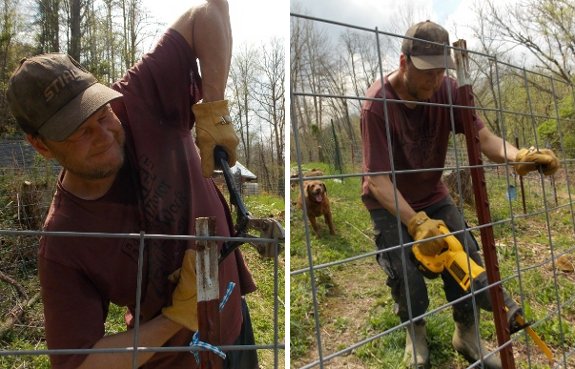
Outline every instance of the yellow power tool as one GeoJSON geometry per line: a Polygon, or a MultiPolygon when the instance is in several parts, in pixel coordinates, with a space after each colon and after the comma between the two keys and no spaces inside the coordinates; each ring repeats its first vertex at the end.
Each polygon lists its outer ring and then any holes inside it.
{"type": "MultiPolygon", "coordinates": [[[[415,244],[412,248],[412,253],[418,269],[428,278],[435,278],[446,269],[465,292],[469,291],[472,283],[479,288],[488,285],[487,276],[485,269],[468,256],[458,239],[445,227],[440,225],[439,228],[441,233],[446,234],[445,239],[447,246],[437,255],[430,256],[422,253],[420,248],[422,244],[415,244]]],[[[517,304],[504,292],[505,309],[506,313],[512,312],[510,319],[510,331],[513,333],[521,329],[525,329],[534,342],[546,356],[550,362],[554,361],[552,352],[533,329],[526,322],[517,304]]]]}

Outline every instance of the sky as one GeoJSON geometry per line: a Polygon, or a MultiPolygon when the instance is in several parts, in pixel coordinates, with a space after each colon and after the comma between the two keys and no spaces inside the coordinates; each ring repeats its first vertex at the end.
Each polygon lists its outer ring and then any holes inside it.
{"type": "Polygon", "coordinates": [[[452,40],[462,38],[469,39],[473,35],[467,26],[472,22],[473,16],[471,9],[472,0],[406,0],[402,1],[392,0],[291,0],[290,11],[297,13],[368,28],[378,27],[379,30],[403,34],[406,30],[400,30],[390,29],[397,20],[399,14],[412,13],[416,21],[429,19],[444,26],[448,31],[452,40]]]}
{"type": "MultiPolygon", "coordinates": [[[[287,1],[283,0],[276,1],[272,0],[228,0],[230,8],[230,17],[234,42],[234,50],[244,44],[259,45],[262,41],[266,41],[274,37],[284,37],[286,41],[289,27],[289,16],[288,18],[289,7],[287,1]]],[[[156,19],[165,24],[166,27],[171,24],[186,10],[192,5],[199,2],[198,0],[143,0],[144,5],[156,19]]]]}

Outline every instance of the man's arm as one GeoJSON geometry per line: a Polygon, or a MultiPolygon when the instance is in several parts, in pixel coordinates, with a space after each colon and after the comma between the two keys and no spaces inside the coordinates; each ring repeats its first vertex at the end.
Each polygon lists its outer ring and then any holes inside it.
{"type": "Polygon", "coordinates": [[[480,147],[483,154],[492,161],[498,163],[503,163],[507,161],[514,162],[518,151],[516,147],[494,134],[485,125],[479,132],[480,147]]]}
{"type": "Polygon", "coordinates": [[[184,37],[198,58],[202,76],[203,102],[223,100],[230,67],[232,50],[232,37],[229,13],[229,6],[226,0],[208,0],[203,4],[190,9],[181,16],[171,27],[184,37]]]}
{"type": "Polygon", "coordinates": [[[557,171],[560,166],[560,162],[551,149],[537,149],[533,147],[529,149],[525,148],[519,150],[512,145],[490,132],[488,128],[484,127],[479,131],[479,135],[481,147],[481,151],[491,160],[498,163],[502,163],[507,161],[511,162],[515,162],[514,167],[516,173],[522,176],[534,170],[539,170],[545,175],[552,175],[557,171]],[[507,154],[505,157],[504,146],[507,154]]]}
{"type": "MultiPolygon", "coordinates": [[[[148,322],[141,325],[138,346],[148,347],[153,346],[161,346],[171,337],[184,327],[190,330],[198,331],[197,308],[197,293],[196,289],[197,281],[195,269],[196,259],[196,251],[189,249],[185,253],[180,270],[177,277],[178,283],[172,295],[172,304],[162,309],[162,314],[148,322]]],[[[78,369],[87,369],[132,368],[133,353],[129,352],[120,354],[116,353],[106,354],[91,354],[84,361],[78,369]]],[[[134,329],[126,332],[103,337],[92,348],[120,348],[133,346],[134,340],[134,329]]],[[[138,367],[150,359],[154,352],[138,353],[136,360],[138,367]]]]}
{"type": "MultiPolygon", "coordinates": [[[[170,338],[183,328],[181,325],[170,320],[162,315],[159,316],[141,325],[140,325],[138,346],[143,347],[160,347],[170,338]]],[[[108,369],[112,368],[121,369],[129,369],[133,368],[132,362],[133,354],[130,350],[125,353],[117,353],[89,354],[77,369],[108,369]]],[[[100,348],[124,348],[133,346],[135,330],[133,329],[129,331],[103,337],[91,348],[97,349],[100,348]]],[[[155,354],[154,352],[142,352],[137,354],[137,367],[143,364],[155,354]]]]}
{"type": "Polygon", "coordinates": [[[395,188],[388,175],[377,175],[373,176],[365,176],[371,193],[384,208],[394,215],[398,213],[403,224],[407,225],[409,221],[416,213],[413,209],[407,202],[400,192],[395,188]],[[396,209],[395,193],[397,196],[398,209],[396,209]]]}

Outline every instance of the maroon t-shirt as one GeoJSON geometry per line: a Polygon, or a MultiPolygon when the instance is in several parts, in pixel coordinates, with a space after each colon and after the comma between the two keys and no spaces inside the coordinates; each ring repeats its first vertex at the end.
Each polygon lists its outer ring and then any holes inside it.
{"type": "MultiPolygon", "coordinates": [[[[407,173],[396,173],[397,188],[409,204],[416,210],[422,209],[439,201],[447,196],[448,190],[441,180],[442,170],[444,166],[452,127],[451,110],[449,106],[418,105],[411,110],[404,103],[379,100],[366,100],[363,104],[361,114],[361,131],[363,143],[363,169],[365,173],[392,171],[390,150],[393,158],[393,170],[398,171],[424,169],[436,169],[436,170],[407,173]],[[385,104],[387,112],[390,141],[387,137],[385,104]]],[[[461,98],[458,93],[457,83],[454,79],[446,77],[438,91],[430,98],[429,103],[461,105],[461,98]]],[[[368,89],[366,97],[382,99],[385,93],[386,99],[399,100],[386,75],[384,87],[379,79],[368,89]]],[[[362,187],[362,200],[369,210],[383,207],[371,194],[367,185],[367,181],[363,180],[362,187]]],[[[463,123],[459,117],[460,109],[453,109],[455,133],[464,133],[463,123]]],[[[474,112],[474,121],[478,130],[485,126],[474,112]]]]}
{"type": "MultiPolygon", "coordinates": [[[[230,216],[225,202],[211,179],[206,179],[201,175],[200,160],[190,131],[194,122],[190,107],[200,97],[196,58],[183,37],[170,29],[151,53],[147,54],[113,88],[122,93],[124,97],[111,104],[126,130],[126,162],[108,193],[99,199],[91,201],[79,199],[58,185],[45,225],[46,231],[61,231],[117,233],[195,235],[195,217],[216,216],[216,233],[220,236],[230,236],[230,216]]],[[[135,322],[131,317],[135,313],[139,242],[138,238],[114,237],[72,237],[46,236],[41,239],[39,257],[39,271],[44,309],[47,344],[49,349],[90,348],[104,335],[104,327],[110,302],[128,308],[127,319],[129,327],[135,322]]],[[[175,286],[167,281],[169,274],[180,267],[186,247],[194,247],[193,242],[158,239],[147,239],[145,248],[142,296],[140,318],[143,323],[161,313],[161,308],[171,303],[171,293],[175,286]]],[[[230,281],[236,283],[236,287],[220,315],[222,345],[232,344],[239,334],[242,321],[240,305],[241,295],[254,291],[255,285],[239,251],[235,251],[220,266],[220,297],[230,281]]],[[[195,359],[191,353],[157,353],[143,368],[196,368],[195,359]]],[[[51,355],[52,366],[57,369],[75,368],[84,359],[85,355],[51,355]]],[[[193,333],[183,329],[168,341],[165,346],[188,346],[193,333]]]]}

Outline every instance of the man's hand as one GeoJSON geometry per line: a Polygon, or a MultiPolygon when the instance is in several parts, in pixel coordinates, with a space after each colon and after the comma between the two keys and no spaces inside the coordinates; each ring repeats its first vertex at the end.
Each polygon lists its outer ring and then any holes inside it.
{"type": "MultiPolygon", "coordinates": [[[[439,229],[440,224],[441,225],[447,228],[445,224],[442,220],[430,219],[424,211],[420,211],[413,216],[408,222],[407,227],[409,233],[416,242],[431,237],[442,235],[439,229]]],[[[438,255],[443,250],[448,248],[446,241],[442,238],[435,239],[415,244],[423,255],[430,256],[438,255]]]]}
{"type": "Polygon", "coordinates": [[[236,148],[239,142],[229,115],[228,104],[227,100],[219,100],[219,101],[199,103],[192,106],[192,110],[196,119],[196,143],[200,150],[202,170],[202,175],[207,178],[211,177],[213,173],[215,164],[213,155],[215,146],[221,146],[227,154],[230,167],[236,164],[236,148]]]}
{"type": "Polygon", "coordinates": [[[185,253],[182,263],[182,267],[179,270],[179,278],[178,283],[172,295],[172,305],[162,309],[162,314],[167,318],[183,326],[192,331],[198,331],[197,292],[197,282],[195,266],[196,258],[196,252],[190,248],[185,253]]]}
{"type": "Polygon", "coordinates": [[[514,164],[516,173],[522,176],[532,171],[540,169],[544,175],[552,175],[559,169],[559,161],[551,149],[540,149],[538,150],[533,147],[528,149],[524,148],[517,153],[515,161],[519,163],[514,164]]]}

